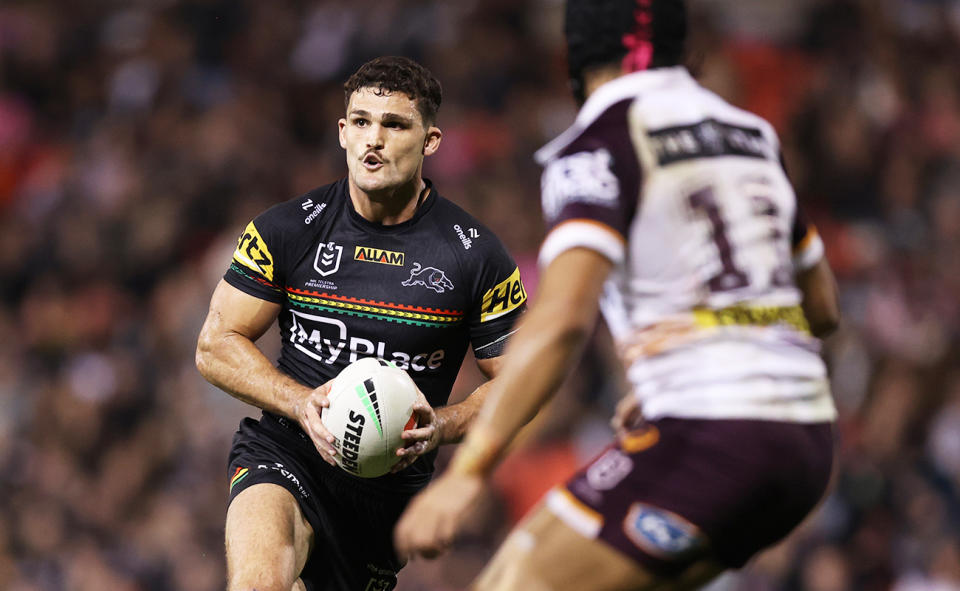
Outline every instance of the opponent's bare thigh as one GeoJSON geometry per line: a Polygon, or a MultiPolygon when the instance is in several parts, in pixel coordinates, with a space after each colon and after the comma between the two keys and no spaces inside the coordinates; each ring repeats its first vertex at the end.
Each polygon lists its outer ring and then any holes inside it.
{"type": "Polygon", "coordinates": [[[266,483],[251,486],[237,495],[228,508],[225,531],[228,586],[228,591],[301,591],[305,588],[298,578],[310,554],[313,532],[294,497],[282,486],[266,483]]]}
{"type": "Polygon", "coordinates": [[[696,562],[676,578],[665,579],[648,572],[635,562],[600,541],[587,538],[570,528],[542,505],[537,509],[509,535],[490,563],[475,582],[473,588],[478,591],[679,591],[698,588],[722,572],[723,566],[711,561],[696,562]]]}

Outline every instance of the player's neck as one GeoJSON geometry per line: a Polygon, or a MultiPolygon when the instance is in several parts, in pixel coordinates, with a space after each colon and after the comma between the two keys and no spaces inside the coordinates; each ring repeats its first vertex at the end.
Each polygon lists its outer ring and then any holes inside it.
{"type": "Polygon", "coordinates": [[[350,178],[348,182],[350,198],[356,212],[368,221],[384,225],[395,225],[406,221],[412,218],[421,204],[426,198],[428,192],[426,184],[420,175],[416,175],[410,182],[384,191],[370,192],[363,191],[350,178]]]}
{"type": "Polygon", "coordinates": [[[583,75],[585,97],[589,98],[600,86],[625,74],[619,64],[610,64],[608,65],[600,66],[586,70],[583,75]]]}

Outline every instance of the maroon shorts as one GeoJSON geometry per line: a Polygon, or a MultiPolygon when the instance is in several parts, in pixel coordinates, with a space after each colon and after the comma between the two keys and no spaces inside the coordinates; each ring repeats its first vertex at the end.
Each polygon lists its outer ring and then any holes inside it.
{"type": "Polygon", "coordinates": [[[665,418],[649,423],[607,448],[601,455],[548,498],[548,505],[566,522],[602,540],[658,574],[669,575],[708,555],[730,567],[739,568],[760,550],[784,538],[815,507],[827,488],[833,459],[833,435],[830,423],[804,424],[756,420],[710,420],[665,418]]]}

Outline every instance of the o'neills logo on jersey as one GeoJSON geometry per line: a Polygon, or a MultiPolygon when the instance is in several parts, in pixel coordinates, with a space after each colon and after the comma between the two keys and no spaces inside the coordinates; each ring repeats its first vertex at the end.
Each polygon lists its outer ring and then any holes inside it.
{"type": "Polygon", "coordinates": [[[504,315],[516,309],[526,301],[526,294],[520,276],[519,267],[506,279],[484,293],[481,308],[481,322],[489,321],[504,315]]]}
{"type": "Polygon", "coordinates": [[[348,335],[346,326],[341,320],[291,310],[292,321],[287,338],[294,348],[315,360],[329,365],[341,360],[346,365],[360,358],[373,356],[392,362],[401,369],[415,373],[432,371],[440,368],[445,357],[445,349],[439,349],[429,352],[412,353],[400,351],[388,351],[386,343],[348,335]]]}
{"type": "Polygon", "coordinates": [[[356,246],[354,259],[359,261],[372,262],[395,266],[404,266],[404,253],[362,246],[356,246]]]}

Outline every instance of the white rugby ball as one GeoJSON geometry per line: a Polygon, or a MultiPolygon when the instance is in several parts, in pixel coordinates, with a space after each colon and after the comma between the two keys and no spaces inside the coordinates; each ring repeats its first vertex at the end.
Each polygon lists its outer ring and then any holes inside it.
{"type": "Polygon", "coordinates": [[[365,478],[373,478],[387,473],[399,459],[394,452],[403,445],[402,431],[416,427],[416,419],[411,410],[418,396],[417,387],[407,373],[389,362],[374,358],[363,358],[348,365],[334,380],[328,396],[330,404],[321,411],[321,420],[328,431],[335,436],[334,446],[338,452],[335,458],[338,465],[350,474],[365,478]]]}

